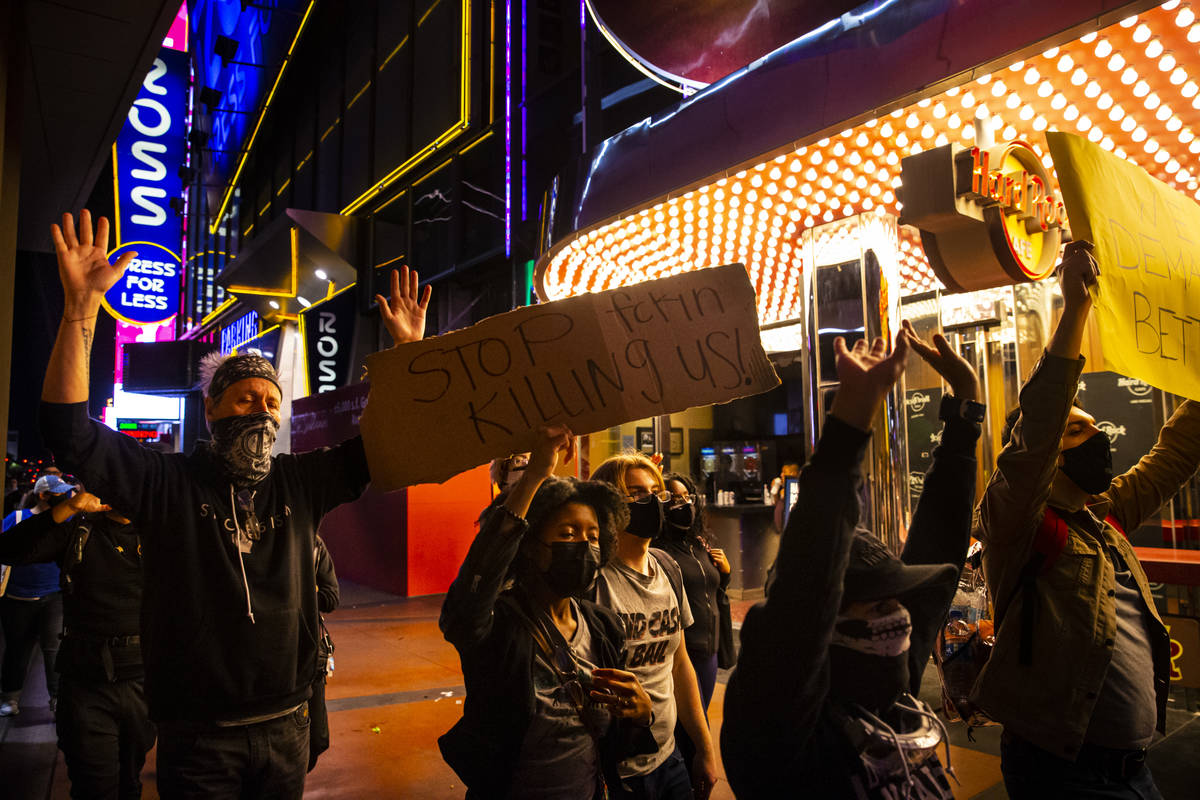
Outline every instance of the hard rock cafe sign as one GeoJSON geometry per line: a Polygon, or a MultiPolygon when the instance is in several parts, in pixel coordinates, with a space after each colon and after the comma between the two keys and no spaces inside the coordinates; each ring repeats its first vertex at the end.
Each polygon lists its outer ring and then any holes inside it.
{"type": "Polygon", "coordinates": [[[1066,208],[1052,188],[1049,175],[1036,153],[1022,142],[1012,142],[989,148],[966,148],[952,144],[902,159],[902,222],[919,228],[923,247],[935,274],[950,291],[970,291],[1043,279],[1052,271],[1065,234],[1066,208]]]}

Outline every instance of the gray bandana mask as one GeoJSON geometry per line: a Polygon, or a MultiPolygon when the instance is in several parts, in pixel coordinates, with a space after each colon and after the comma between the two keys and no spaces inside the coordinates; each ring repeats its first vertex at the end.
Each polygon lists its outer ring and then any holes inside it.
{"type": "Polygon", "coordinates": [[[264,479],[271,469],[271,454],[278,432],[279,424],[270,413],[261,411],[245,415],[228,416],[210,422],[212,437],[211,450],[233,481],[240,486],[246,486],[264,479]]]}

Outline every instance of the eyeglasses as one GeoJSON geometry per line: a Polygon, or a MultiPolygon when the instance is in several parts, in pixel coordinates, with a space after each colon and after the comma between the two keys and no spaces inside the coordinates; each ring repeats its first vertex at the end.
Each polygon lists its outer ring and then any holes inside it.
{"type": "Polygon", "coordinates": [[[641,487],[635,487],[627,490],[628,494],[625,498],[627,502],[642,502],[647,500],[652,497],[656,497],[661,501],[665,503],[670,502],[672,498],[671,493],[665,490],[657,491],[649,491],[641,487]]]}
{"type": "Polygon", "coordinates": [[[695,505],[703,499],[699,497],[691,495],[687,493],[677,494],[670,494],[670,503],[675,504],[685,503],[688,504],[695,505]]]}

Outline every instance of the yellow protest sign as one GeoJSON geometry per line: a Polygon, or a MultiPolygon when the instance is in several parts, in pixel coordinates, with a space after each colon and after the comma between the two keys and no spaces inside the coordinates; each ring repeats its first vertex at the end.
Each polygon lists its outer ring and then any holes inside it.
{"type": "Polygon", "coordinates": [[[1144,170],[1077,135],[1051,132],[1046,134],[1074,239],[1092,241],[1101,274],[1093,293],[1105,368],[1146,382],[1162,390],[1200,400],[1200,204],[1147,174],[1144,170]]]}
{"type": "Polygon", "coordinates": [[[566,423],[577,434],[585,434],[633,420],[726,401],[772,389],[780,382],[761,345],[755,292],[743,265],[733,264],[523,308],[488,318],[466,329],[403,345],[367,357],[371,393],[360,423],[374,487],[385,490],[446,479],[498,456],[532,449],[540,426],[566,423]]]}

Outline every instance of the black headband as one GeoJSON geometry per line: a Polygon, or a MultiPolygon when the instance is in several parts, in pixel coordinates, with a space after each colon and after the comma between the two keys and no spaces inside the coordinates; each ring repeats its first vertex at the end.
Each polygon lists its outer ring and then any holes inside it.
{"type": "Polygon", "coordinates": [[[275,369],[267,359],[255,353],[231,355],[221,363],[213,374],[208,390],[209,397],[218,398],[228,388],[237,382],[249,378],[260,378],[271,382],[282,392],[275,369]]]}

